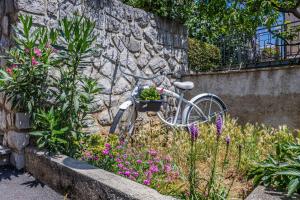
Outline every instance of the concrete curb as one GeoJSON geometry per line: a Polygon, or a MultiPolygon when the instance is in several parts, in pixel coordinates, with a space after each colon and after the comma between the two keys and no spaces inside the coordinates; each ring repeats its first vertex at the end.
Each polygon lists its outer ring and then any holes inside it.
{"type": "Polygon", "coordinates": [[[106,199],[113,200],[156,200],[167,200],[176,199],[171,197],[162,195],[155,190],[130,180],[90,165],[85,162],[76,160],[64,155],[52,157],[45,155],[45,152],[39,151],[36,148],[28,147],[25,150],[25,169],[29,172],[36,178],[48,185],[57,191],[64,194],[68,194],[68,197],[72,199],[78,199],[83,200],[87,199],[92,200],[102,200],[106,199]]]}

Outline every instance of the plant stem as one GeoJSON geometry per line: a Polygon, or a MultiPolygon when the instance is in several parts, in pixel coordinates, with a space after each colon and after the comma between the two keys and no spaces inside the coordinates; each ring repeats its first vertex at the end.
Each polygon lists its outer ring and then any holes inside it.
{"type": "Polygon", "coordinates": [[[226,144],[226,151],[223,163],[222,168],[222,173],[223,173],[225,166],[227,162],[228,155],[229,151],[229,144],[226,144]]]}
{"type": "Polygon", "coordinates": [[[213,157],[213,161],[211,175],[210,180],[208,184],[208,198],[210,195],[211,189],[214,184],[215,180],[216,169],[217,159],[218,152],[219,146],[220,136],[217,136],[216,146],[215,151],[213,157]]]}

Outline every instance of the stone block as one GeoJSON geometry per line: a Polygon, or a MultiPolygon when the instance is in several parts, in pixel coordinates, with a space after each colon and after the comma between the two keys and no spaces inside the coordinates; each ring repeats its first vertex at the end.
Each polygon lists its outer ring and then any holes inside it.
{"type": "Polygon", "coordinates": [[[8,14],[15,14],[14,3],[14,1],[12,0],[5,0],[5,13],[8,14]]]}
{"type": "Polygon", "coordinates": [[[27,133],[18,132],[14,131],[8,131],[7,136],[8,147],[12,149],[15,152],[22,152],[22,151],[29,143],[29,134],[27,133]]]}
{"type": "Polygon", "coordinates": [[[0,92],[0,103],[2,106],[5,102],[5,93],[4,92],[0,92]]]}
{"type": "Polygon", "coordinates": [[[9,36],[9,20],[7,16],[4,16],[1,21],[1,24],[2,34],[6,36],[9,36]]]}
{"type": "Polygon", "coordinates": [[[15,113],[15,127],[18,129],[29,129],[30,127],[30,115],[27,113],[15,113]]]}
{"type": "Polygon", "coordinates": [[[17,0],[15,4],[16,4],[17,9],[20,10],[27,12],[43,15],[45,14],[46,8],[45,1],[43,0],[17,0]]]}
{"type": "Polygon", "coordinates": [[[26,170],[39,180],[56,190],[63,192],[68,191],[70,199],[78,199],[82,200],[86,199],[91,200],[107,199],[114,200],[169,200],[175,199],[169,196],[162,195],[153,189],[125,178],[90,165],[86,162],[75,160],[64,155],[60,155],[51,157],[45,155],[45,152],[39,152],[32,148],[26,148],[25,154],[26,156],[26,170]]]}
{"type": "Polygon", "coordinates": [[[168,64],[163,58],[159,57],[155,57],[151,59],[149,63],[149,67],[151,68],[153,72],[155,72],[159,71],[159,70],[164,68],[168,66],[168,64]]]}
{"type": "Polygon", "coordinates": [[[25,157],[24,150],[20,151],[22,152],[12,152],[10,156],[10,163],[19,170],[23,169],[25,166],[25,157]]]}
{"type": "Polygon", "coordinates": [[[5,110],[1,109],[0,112],[0,128],[2,131],[6,129],[7,128],[6,123],[6,114],[5,110]]]}

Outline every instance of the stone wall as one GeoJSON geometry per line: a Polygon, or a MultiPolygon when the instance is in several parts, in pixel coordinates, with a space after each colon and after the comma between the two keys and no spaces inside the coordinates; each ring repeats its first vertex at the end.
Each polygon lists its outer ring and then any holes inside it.
{"type": "Polygon", "coordinates": [[[8,147],[11,149],[10,162],[13,165],[18,169],[23,169],[25,162],[24,152],[24,148],[29,144],[29,136],[28,132],[30,125],[29,116],[25,113],[15,112],[12,108],[11,100],[10,102],[2,93],[0,96],[0,135],[4,135],[3,141],[3,145],[8,147]]]}
{"type": "MultiPolygon", "coordinates": [[[[52,27],[57,25],[58,20],[70,15],[76,11],[88,17],[96,22],[96,27],[95,31],[98,36],[94,47],[98,55],[89,59],[94,64],[89,66],[83,71],[86,75],[94,77],[103,88],[102,92],[97,96],[95,104],[93,106],[95,111],[93,114],[95,120],[88,121],[89,131],[94,132],[101,130],[101,126],[106,126],[110,124],[119,104],[129,97],[131,89],[134,83],[131,77],[122,76],[116,66],[116,60],[119,59],[122,65],[128,66],[128,70],[132,73],[141,75],[148,74],[154,74],[161,69],[171,71],[185,71],[187,67],[187,29],[180,24],[156,17],[152,14],[139,9],[128,6],[117,0],[19,0],[15,0],[14,6],[19,14],[23,14],[32,15],[35,26],[47,26],[52,27]]],[[[165,86],[170,86],[170,79],[164,81],[165,86]]]]}
{"type": "MultiPolygon", "coordinates": [[[[15,23],[17,19],[16,11],[14,5],[14,1],[12,0],[0,0],[0,56],[4,54],[6,48],[10,47],[12,44],[11,40],[12,34],[12,29],[11,24],[15,23]]],[[[4,63],[4,59],[0,57],[0,65],[1,67],[4,63]]]]}
{"type": "Polygon", "coordinates": [[[263,123],[277,127],[280,125],[287,125],[294,128],[300,128],[300,66],[287,66],[289,67],[271,68],[222,72],[211,73],[193,74],[184,76],[182,80],[189,80],[195,82],[195,88],[187,93],[188,97],[191,97],[200,93],[207,92],[213,93],[221,97],[228,107],[229,112],[232,117],[237,117],[240,123],[255,122],[263,123]]]}

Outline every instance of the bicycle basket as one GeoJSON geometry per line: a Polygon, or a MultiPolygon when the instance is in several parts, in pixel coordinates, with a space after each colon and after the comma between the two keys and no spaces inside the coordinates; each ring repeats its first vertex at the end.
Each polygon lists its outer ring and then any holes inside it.
{"type": "Polygon", "coordinates": [[[160,111],[161,106],[163,102],[162,98],[162,96],[160,100],[141,100],[139,99],[141,91],[145,88],[140,88],[136,97],[135,96],[136,109],[140,112],[156,112],[160,111]]]}

